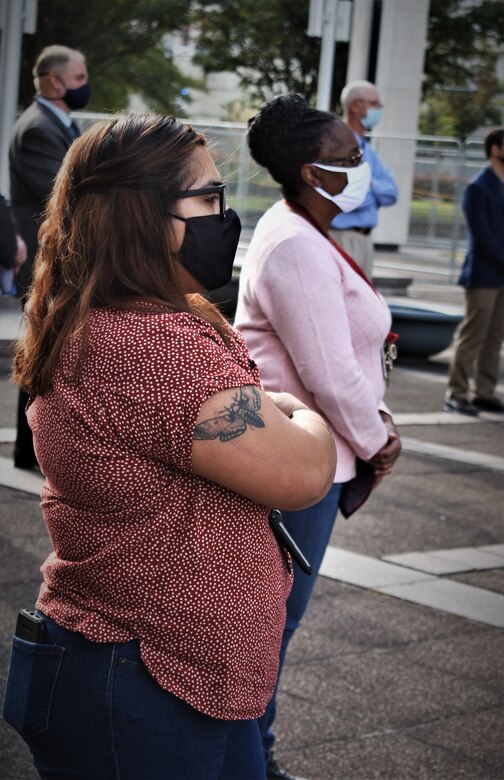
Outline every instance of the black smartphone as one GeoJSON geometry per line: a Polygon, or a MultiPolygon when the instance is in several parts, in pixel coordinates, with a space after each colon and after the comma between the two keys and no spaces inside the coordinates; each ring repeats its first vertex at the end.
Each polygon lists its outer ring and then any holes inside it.
{"type": "Polygon", "coordinates": [[[308,575],[312,575],[312,569],[310,564],[288,531],[283,522],[282,515],[279,510],[275,509],[270,512],[269,518],[269,522],[273,532],[279,543],[291,554],[292,558],[299,566],[304,573],[308,575]]]}
{"type": "Polygon", "coordinates": [[[36,643],[44,643],[45,639],[45,623],[44,619],[31,610],[26,609],[22,609],[18,615],[16,627],[15,636],[29,642],[36,643]]]}

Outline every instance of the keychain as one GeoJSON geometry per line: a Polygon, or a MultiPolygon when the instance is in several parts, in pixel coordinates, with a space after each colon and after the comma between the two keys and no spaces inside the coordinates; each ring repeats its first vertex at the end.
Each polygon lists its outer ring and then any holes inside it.
{"type": "Polygon", "coordinates": [[[384,347],[384,375],[388,384],[390,377],[390,375],[393,369],[393,364],[398,355],[398,350],[395,342],[399,339],[399,334],[391,332],[389,332],[384,347]]]}

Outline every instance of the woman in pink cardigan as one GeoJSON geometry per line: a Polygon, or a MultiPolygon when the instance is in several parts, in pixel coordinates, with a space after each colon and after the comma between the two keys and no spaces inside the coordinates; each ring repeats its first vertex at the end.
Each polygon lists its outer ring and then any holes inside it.
{"type": "MultiPolygon", "coordinates": [[[[361,161],[361,153],[351,129],[334,115],[310,108],[302,96],[292,94],[271,100],[249,121],[248,142],[252,157],[280,184],[284,199],[273,205],[259,221],[242,267],[235,325],[244,336],[267,391],[289,391],[328,420],[337,447],[337,466],[332,489],[322,501],[307,509],[283,513],[285,524],[317,573],[329,541],[338,508],[348,514],[354,507],[347,506],[349,488],[359,484],[355,478],[359,467],[359,478],[368,475],[373,486],[391,472],[400,451],[400,441],[390,413],[383,401],[386,386],[384,348],[389,336],[391,318],[388,306],[355,263],[329,238],[328,229],[336,214],[357,208],[365,197],[370,181],[369,166],[361,161]]],[[[306,576],[295,566],[295,581],[287,606],[287,618],[280,659],[281,668],[289,641],[300,622],[309,601],[315,578],[306,576]]],[[[273,757],[275,704],[275,695],[260,721],[267,764],[267,778],[293,778],[273,757]]]]}

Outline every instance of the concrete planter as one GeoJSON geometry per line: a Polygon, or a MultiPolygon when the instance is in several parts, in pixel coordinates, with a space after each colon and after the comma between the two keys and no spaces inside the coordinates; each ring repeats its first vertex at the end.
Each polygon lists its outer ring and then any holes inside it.
{"type": "Polygon", "coordinates": [[[463,314],[454,307],[442,306],[438,308],[433,308],[432,304],[423,304],[417,301],[406,303],[388,302],[393,321],[392,330],[400,334],[400,338],[397,344],[399,358],[406,357],[425,358],[443,351],[449,347],[453,340],[456,328],[463,318],[463,314]]]}

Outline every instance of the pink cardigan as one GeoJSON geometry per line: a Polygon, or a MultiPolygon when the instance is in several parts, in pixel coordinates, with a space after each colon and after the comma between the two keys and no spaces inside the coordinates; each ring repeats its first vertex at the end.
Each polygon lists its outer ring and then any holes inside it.
{"type": "Polygon", "coordinates": [[[352,268],[323,235],[301,216],[292,212],[282,200],[269,209],[259,221],[242,266],[235,326],[242,332],[253,358],[258,365],[265,390],[290,392],[323,415],[332,428],[337,448],[336,482],[345,482],[355,476],[355,455],[366,461],[387,442],[387,432],[378,410],[389,411],[383,402],[386,386],[383,373],[382,346],[391,326],[391,315],[386,303],[352,268]]]}

